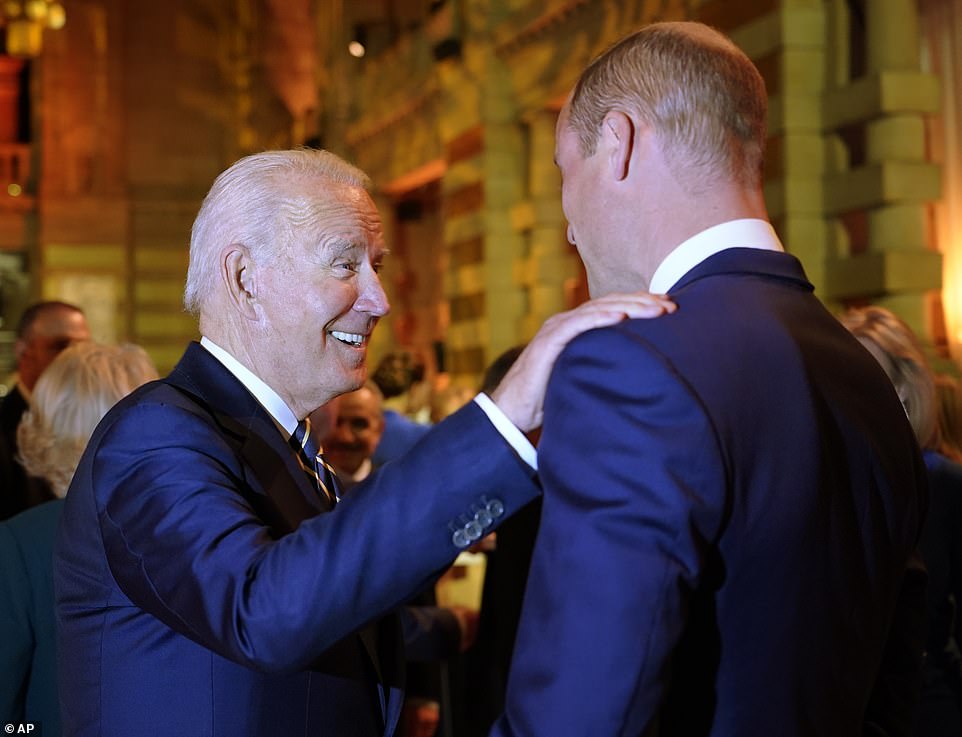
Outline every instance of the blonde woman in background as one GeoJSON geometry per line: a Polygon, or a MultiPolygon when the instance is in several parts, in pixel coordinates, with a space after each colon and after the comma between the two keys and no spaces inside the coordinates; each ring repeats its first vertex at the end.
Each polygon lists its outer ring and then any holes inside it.
{"type": "Polygon", "coordinates": [[[958,609],[962,599],[962,467],[942,452],[935,379],[913,332],[903,321],[884,308],[873,306],[848,312],[842,318],[843,323],[877,359],[894,384],[922,450],[929,483],[929,509],[919,546],[929,575],[926,596],[926,627],[921,699],[913,734],[917,737],[958,737],[962,732],[962,661],[959,656],[962,629],[958,609]]]}
{"type": "Polygon", "coordinates": [[[29,474],[47,481],[58,499],[27,510],[0,524],[0,710],[0,720],[7,722],[42,722],[45,737],[59,737],[61,729],[56,680],[54,601],[52,578],[52,548],[67,488],[88,440],[101,418],[116,402],[138,386],[158,376],[145,350],[133,345],[113,347],[85,341],[64,350],[41,376],[33,391],[29,407],[18,428],[18,443],[23,464],[29,474]]]}
{"type": "Polygon", "coordinates": [[[947,456],[958,462],[962,462],[962,388],[958,379],[942,374],[935,377],[935,383],[938,400],[938,422],[940,433],[941,451],[947,456]]]}

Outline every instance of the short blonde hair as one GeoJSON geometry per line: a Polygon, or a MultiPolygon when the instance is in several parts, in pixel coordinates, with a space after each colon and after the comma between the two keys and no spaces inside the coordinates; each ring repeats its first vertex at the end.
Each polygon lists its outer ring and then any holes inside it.
{"type": "Polygon", "coordinates": [[[17,435],[20,459],[29,474],[47,480],[56,496],[63,497],[90,436],[101,419],[114,404],[140,385],[157,377],[157,371],[145,351],[137,345],[109,346],[88,341],[70,346],[59,355],[41,375],[34,388],[29,407],[18,426],[17,435]]]}
{"type": "Polygon", "coordinates": [[[318,203],[317,191],[326,185],[337,184],[369,189],[372,183],[364,172],[329,151],[302,148],[298,149],[260,152],[240,159],[217,177],[205,198],[192,227],[184,301],[186,310],[197,315],[214,288],[217,276],[217,257],[221,248],[233,244],[241,244],[247,247],[255,263],[269,264],[286,251],[292,239],[294,229],[309,222],[318,203]]]}
{"type": "MultiPolygon", "coordinates": [[[[583,156],[593,154],[605,115],[613,109],[633,113],[658,134],[665,155],[681,181],[690,183],[724,177],[748,186],[760,186],[767,133],[767,96],[763,79],[751,60],[726,36],[704,24],[689,22],[670,22],[651,24],[617,42],[587,67],[576,84],[569,106],[568,126],[578,135],[583,156]]],[[[701,186],[711,186],[711,181],[704,181],[701,186]]]]}
{"type": "Polygon", "coordinates": [[[876,306],[848,310],[842,317],[841,322],[854,336],[877,347],[887,361],[879,361],[899,394],[920,446],[926,449],[937,449],[939,445],[936,398],[934,378],[916,336],[909,326],[889,310],[876,306]]]}

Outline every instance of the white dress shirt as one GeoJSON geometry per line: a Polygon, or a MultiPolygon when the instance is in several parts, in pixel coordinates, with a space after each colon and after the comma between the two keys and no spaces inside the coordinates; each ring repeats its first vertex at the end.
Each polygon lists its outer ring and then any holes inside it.
{"type": "MultiPolygon", "coordinates": [[[[274,420],[280,432],[286,433],[285,440],[290,438],[293,434],[298,422],[293,412],[275,391],[234,358],[231,354],[204,335],[199,343],[248,389],[274,420]]],[[[476,396],[474,400],[490,420],[496,429],[514,449],[521,459],[532,468],[537,470],[537,458],[535,449],[520,430],[512,424],[496,404],[486,395],[482,393],[476,396]]]]}
{"type": "Polygon", "coordinates": [[[752,248],[762,250],[785,251],[770,222],[759,219],[739,219],[719,224],[698,233],[677,246],[658,266],[650,281],[649,292],[657,294],[665,294],[690,270],[714,254],[732,248],[752,248]]]}

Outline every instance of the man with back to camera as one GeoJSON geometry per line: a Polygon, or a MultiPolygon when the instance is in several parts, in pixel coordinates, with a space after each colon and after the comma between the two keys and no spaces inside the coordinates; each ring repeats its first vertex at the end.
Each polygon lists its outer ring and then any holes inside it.
{"type": "Polygon", "coordinates": [[[30,479],[18,459],[17,430],[20,420],[28,406],[31,392],[39,377],[60,352],[73,343],[90,339],[90,333],[83,310],[76,306],[62,301],[44,301],[29,305],[18,320],[14,349],[17,371],[17,382],[11,390],[0,402],[0,519],[5,519],[29,507],[54,498],[46,484],[38,479],[30,479]]]}
{"type": "Polygon", "coordinates": [[[667,300],[643,295],[603,299],[550,319],[531,343],[517,376],[436,427],[415,451],[338,500],[338,487],[310,441],[303,418],[330,399],[363,384],[369,333],[389,308],[377,274],[384,252],[381,224],[363,173],[326,151],[264,152],[241,159],[217,178],[193,225],[185,303],[198,316],[202,342],[191,344],[168,378],[149,384],[117,405],[94,432],[67,496],[55,557],[64,732],[76,737],[321,735],[333,737],[391,735],[398,717],[402,660],[396,617],[377,618],[393,609],[471,543],[537,493],[531,466],[534,454],[521,433],[540,423],[544,384],[557,351],[577,332],[629,316],[656,315],[673,308],[667,300]]]}
{"type": "Polygon", "coordinates": [[[545,500],[508,687],[506,712],[492,734],[556,737],[778,735],[858,735],[924,511],[924,468],[897,396],[877,364],[817,301],[798,261],[785,253],[767,218],[760,179],[766,132],[765,84],[748,58],[724,36],[699,23],[663,23],[647,27],[619,42],[586,68],[558,117],[556,151],[569,237],[585,263],[592,297],[638,288],[669,294],[678,311],[657,321],[629,321],[586,333],[564,348],[549,381],[538,457],[545,500]]]}

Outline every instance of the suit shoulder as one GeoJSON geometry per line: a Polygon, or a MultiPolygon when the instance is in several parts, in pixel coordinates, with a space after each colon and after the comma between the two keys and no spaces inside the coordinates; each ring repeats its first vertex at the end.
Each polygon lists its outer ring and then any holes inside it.
{"type": "Polygon", "coordinates": [[[143,450],[180,445],[190,436],[196,440],[198,432],[206,437],[222,434],[213,412],[196,398],[166,383],[161,379],[142,386],[116,404],[101,421],[88,444],[88,449],[117,444],[143,450]]]}
{"type": "Polygon", "coordinates": [[[202,402],[197,398],[177,388],[161,378],[144,384],[125,397],[110,410],[105,417],[105,424],[111,424],[120,421],[127,415],[132,414],[170,411],[176,413],[183,411],[199,415],[208,414],[202,402]]]}
{"type": "Polygon", "coordinates": [[[616,324],[587,330],[571,340],[559,356],[559,364],[576,357],[592,356],[609,361],[621,358],[627,359],[647,355],[652,356],[661,354],[657,344],[663,327],[655,324],[668,319],[667,315],[658,318],[624,320],[616,324]]]}

